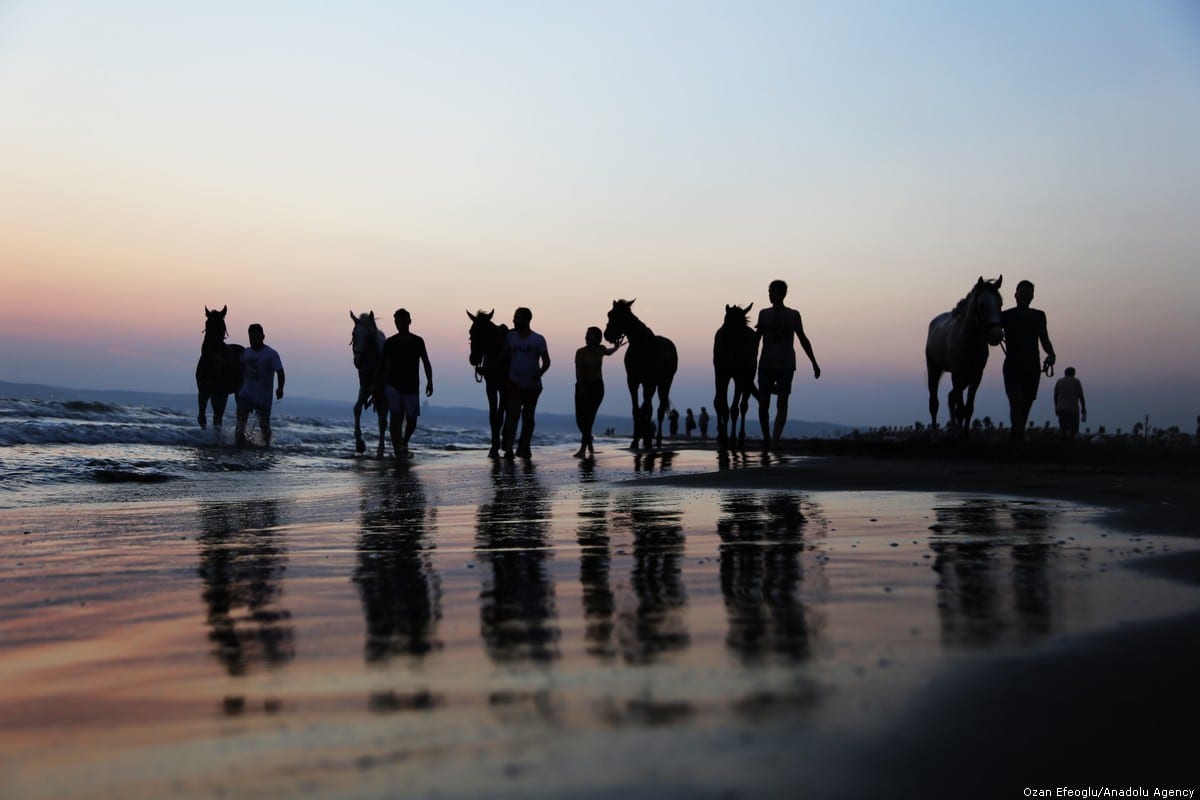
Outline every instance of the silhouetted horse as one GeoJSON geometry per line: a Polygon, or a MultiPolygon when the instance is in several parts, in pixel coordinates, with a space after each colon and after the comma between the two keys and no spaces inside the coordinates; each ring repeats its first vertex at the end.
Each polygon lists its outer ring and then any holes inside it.
{"type": "Polygon", "coordinates": [[[655,335],[651,329],[633,314],[631,307],[635,301],[614,300],[603,337],[613,345],[626,337],[628,344],[624,360],[633,409],[634,433],[631,448],[638,449],[640,440],[646,448],[650,448],[653,432],[656,445],[661,447],[663,420],[669,406],[669,391],[678,366],[677,348],[669,338],[655,335]],[[652,400],[657,391],[659,402],[657,413],[657,428],[652,432],[651,418],[652,400]],[[642,403],[638,401],[639,386],[643,393],[642,403]]]}
{"type": "Polygon", "coordinates": [[[229,395],[237,392],[242,386],[242,374],[241,355],[245,347],[235,344],[226,344],[227,330],[225,320],[227,305],[219,311],[211,311],[205,306],[206,319],[204,337],[196,371],[196,380],[198,392],[198,423],[203,430],[207,427],[206,406],[211,403],[214,429],[219,439],[224,413],[229,395]]]}
{"type": "Polygon", "coordinates": [[[948,428],[957,431],[960,438],[966,439],[971,425],[975,396],[989,356],[989,346],[999,345],[1002,338],[1001,315],[1002,300],[999,292],[1002,276],[993,281],[986,281],[981,276],[968,295],[957,303],[953,311],[940,314],[930,322],[925,350],[927,368],[931,429],[936,432],[938,407],[937,390],[942,373],[949,372],[951,376],[951,388],[948,394],[949,419],[948,428]],[[967,392],[965,403],[962,395],[964,388],[967,392]]]}
{"type": "Polygon", "coordinates": [[[748,323],[748,314],[753,307],[753,302],[744,309],[735,305],[725,305],[725,321],[715,334],[713,353],[716,393],[714,402],[717,418],[718,441],[723,446],[736,436],[739,447],[744,445],[746,416],[750,397],[759,400],[757,388],[754,384],[758,354],[758,334],[748,323]],[[731,380],[733,384],[732,404],[728,401],[728,388],[731,380]]]}
{"type": "Polygon", "coordinates": [[[375,395],[375,380],[382,357],[383,345],[387,338],[378,328],[373,310],[358,316],[351,310],[350,315],[354,323],[350,345],[353,351],[353,361],[358,373],[359,387],[354,410],[356,452],[363,453],[367,448],[360,427],[360,420],[363,409],[374,405],[378,417],[379,439],[376,458],[383,458],[388,409],[385,397],[375,395]]]}
{"type": "Polygon", "coordinates": [[[469,332],[470,349],[469,362],[474,367],[477,382],[484,382],[489,408],[489,419],[491,430],[491,445],[488,456],[498,457],[501,438],[507,414],[507,402],[506,393],[510,361],[506,346],[508,326],[492,323],[494,309],[487,313],[480,311],[476,314],[466,313],[472,322],[469,332]]]}

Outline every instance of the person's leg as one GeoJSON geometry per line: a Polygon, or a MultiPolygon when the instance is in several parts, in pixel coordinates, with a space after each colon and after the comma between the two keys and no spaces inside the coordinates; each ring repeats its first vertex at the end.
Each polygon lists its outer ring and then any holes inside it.
{"type": "Polygon", "coordinates": [[[580,448],[573,455],[578,458],[586,454],[590,430],[590,426],[587,422],[587,400],[583,386],[577,382],[575,386],[575,410],[576,422],[581,438],[580,448]]]}
{"type": "Polygon", "coordinates": [[[526,393],[523,404],[521,433],[518,454],[524,457],[531,457],[531,443],[535,425],[535,412],[540,391],[531,391],[526,393]]]}
{"type": "Polygon", "coordinates": [[[271,442],[271,406],[267,405],[257,410],[259,426],[263,436],[265,445],[269,446],[271,442]]]}
{"type": "Polygon", "coordinates": [[[778,396],[776,410],[776,417],[773,430],[773,441],[776,445],[781,440],[788,414],[789,402],[789,395],[781,392],[778,396]]]}
{"type": "Polygon", "coordinates": [[[506,458],[511,458],[513,454],[513,445],[522,404],[518,388],[510,383],[507,387],[504,400],[507,404],[507,411],[502,438],[502,447],[506,458]]]}
{"type": "Polygon", "coordinates": [[[236,414],[235,439],[235,444],[240,447],[244,445],[246,441],[245,436],[245,431],[250,411],[250,405],[239,396],[237,399],[236,414]]]}

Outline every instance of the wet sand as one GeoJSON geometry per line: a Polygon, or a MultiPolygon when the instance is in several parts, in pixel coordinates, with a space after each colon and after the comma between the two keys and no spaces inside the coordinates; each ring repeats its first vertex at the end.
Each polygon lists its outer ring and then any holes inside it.
{"type": "Polygon", "coordinates": [[[685,449],[648,457],[615,450],[582,467],[564,453],[537,453],[533,464],[491,464],[476,453],[397,469],[364,461],[357,471],[293,486],[256,475],[257,492],[0,512],[0,797],[319,797],[629,796],[665,797],[1023,796],[1023,788],[1196,785],[1189,737],[1172,731],[1199,707],[1193,672],[1200,644],[1199,546],[1192,538],[1194,475],[1176,468],[827,455],[740,456],[723,463],[708,449],[685,449]]]}

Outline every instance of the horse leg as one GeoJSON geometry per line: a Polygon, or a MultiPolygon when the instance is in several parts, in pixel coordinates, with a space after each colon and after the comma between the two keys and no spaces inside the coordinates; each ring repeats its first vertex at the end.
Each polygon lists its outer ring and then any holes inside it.
{"type": "MultiPolygon", "coordinates": [[[[658,383],[657,390],[659,401],[657,420],[658,424],[656,440],[659,448],[662,444],[662,432],[663,420],[669,409],[669,393],[673,376],[672,376],[658,383]]],[[[652,385],[649,388],[651,396],[654,392],[656,387],[652,385]]],[[[649,403],[651,398],[648,395],[647,402],[649,403]]]]}
{"type": "Polygon", "coordinates": [[[931,421],[930,425],[931,437],[937,430],[937,416],[939,408],[938,391],[938,386],[942,374],[942,370],[936,368],[931,365],[927,365],[928,375],[928,387],[929,399],[928,404],[931,421]]]}
{"type": "Polygon", "coordinates": [[[223,417],[228,399],[228,395],[218,389],[210,398],[212,407],[213,427],[217,438],[220,438],[223,421],[223,417]]]}
{"type": "Polygon", "coordinates": [[[209,399],[208,393],[201,388],[198,392],[198,422],[201,429],[203,430],[207,429],[207,422],[206,409],[209,399]]]}
{"type": "Polygon", "coordinates": [[[385,437],[387,432],[388,420],[388,408],[386,403],[380,403],[378,398],[376,398],[375,405],[378,421],[379,439],[377,449],[377,459],[383,460],[385,451],[385,437]]]}
{"type": "MultiPolygon", "coordinates": [[[[726,426],[729,421],[729,406],[727,400],[729,378],[718,377],[716,383],[716,392],[714,398],[714,410],[716,414],[718,445],[723,448],[727,442],[726,426]]],[[[732,435],[733,429],[730,425],[728,435],[732,435]]],[[[735,401],[736,399],[736,384],[735,386],[735,401]]]]}
{"type": "Polygon", "coordinates": [[[489,404],[489,421],[491,429],[491,444],[488,454],[489,458],[498,458],[500,449],[501,433],[505,423],[505,410],[502,404],[499,389],[494,387],[487,387],[487,393],[489,404]]]}
{"type": "Polygon", "coordinates": [[[354,432],[356,451],[360,453],[364,452],[366,448],[366,444],[362,436],[360,424],[361,415],[364,405],[363,391],[360,389],[357,400],[353,408],[354,426],[354,432]]]}
{"type": "Polygon", "coordinates": [[[633,437],[631,445],[631,449],[638,450],[641,430],[641,424],[640,405],[638,401],[638,385],[635,380],[631,378],[627,378],[627,383],[631,398],[633,425],[633,437]]]}
{"type": "Polygon", "coordinates": [[[963,423],[960,435],[961,439],[965,441],[968,437],[973,415],[975,398],[979,384],[979,381],[973,381],[967,385],[967,394],[965,403],[963,409],[963,423]]]}
{"type": "Polygon", "coordinates": [[[747,390],[742,389],[739,403],[737,407],[740,414],[739,429],[737,439],[739,447],[744,446],[745,440],[745,430],[746,416],[748,411],[750,394],[747,390]]]}

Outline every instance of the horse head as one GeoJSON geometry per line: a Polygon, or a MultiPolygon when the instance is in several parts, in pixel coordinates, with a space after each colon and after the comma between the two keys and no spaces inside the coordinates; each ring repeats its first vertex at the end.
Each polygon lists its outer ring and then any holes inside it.
{"type": "Polygon", "coordinates": [[[615,300],[607,316],[608,321],[603,333],[604,339],[611,343],[616,344],[624,337],[628,335],[629,331],[633,324],[639,321],[630,308],[637,299],[627,301],[623,299],[615,300]]]}
{"type": "Polygon", "coordinates": [[[469,342],[470,346],[469,363],[473,366],[477,367],[481,366],[488,351],[493,348],[497,338],[496,331],[502,330],[504,326],[498,326],[492,322],[495,311],[494,307],[490,312],[478,311],[475,315],[468,311],[467,315],[472,322],[469,332],[469,342]]]}
{"type": "Polygon", "coordinates": [[[360,368],[369,367],[373,368],[375,357],[379,355],[383,342],[386,338],[378,328],[376,319],[373,310],[356,316],[351,309],[350,316],[354,323],[350,344],[353,352],[355,366],[360,368]]]}
{"type": "Polygon", "coordinates": [[[227,309],[227,305],[220,310],[211,310],[205,305],[206,320],[204,334],[204,346],[209,347],[222,344],[227,337],[227,328],[225,320],[227,309]]]}
{"type": "Polygon", "coordinates": [[[747,306],[744,309],[736,305],[725,305],[725,312],[724,325],[730,327],[740,327],[749,325],[749,313],[753,307],[753,301],[747,306]]]}
{"type": "Polygon", "coordinates": [[[969,305],[972,320],[984,333],[989,345],[994,346],[999,345],[1003,337],[1003,332],[1001,315],[1002,301],[999,289],[1002,283],[1002,275],[994,281],[987,281],[981,275],[971,293],[969,305]]]}

